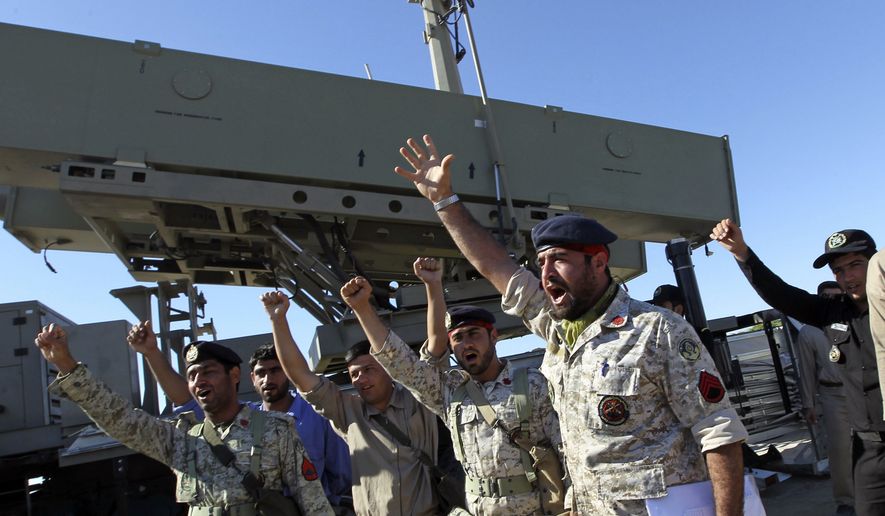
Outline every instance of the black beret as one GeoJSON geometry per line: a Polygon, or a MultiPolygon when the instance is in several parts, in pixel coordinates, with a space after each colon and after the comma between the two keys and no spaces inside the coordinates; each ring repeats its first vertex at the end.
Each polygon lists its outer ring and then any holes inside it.
{"type": "Polygon", "coordinates": [[[538,224],[532,229],[531,236],[535,249],[539,252],[551,247],[556,247],[570,245],[607,245],[617,240],[617,236],[595,220],[575,215],[564,215],[548,219],[538,224]]]}
{"type": "Polygon", "coordinates": [[[676,286],[669,284],[665,284],[658,287],[654,292],[651,303],[658,306],[663,302],[668,301],[674,305],[684,304],[683,296],[681,290],[676,286]]]}
{"type": "Polygon", "coordinates": [[[240,358],[235,352],[228,348],[217,343],[204,341],[194,341],[185,348],[185,361],[188,366],[208,360],[213,359],[225,364],[240,366],[241,362],[240,358]]]}
{"type": "Polygon", "coordinates": [[[869,258],[876,252],[876,246],[874,241],[870,235],[864,231],[855,229],[847,229],[838,231],[829,236],[825,242],[825,250],[823,254],[816,259],[813,263],[813,268],[820,268],[830,263],[841,254],[852,253],[859,253],[865,255],[869,258]]]}
{"type": "Polygon", "coordinates": [[[462,305],[450,309],[446,315],[446,326],[449,331],[465,325],[476,325],[493,326],[495,323],[495,318],[493,314],[482,308],[470,305],[462,305]]]}

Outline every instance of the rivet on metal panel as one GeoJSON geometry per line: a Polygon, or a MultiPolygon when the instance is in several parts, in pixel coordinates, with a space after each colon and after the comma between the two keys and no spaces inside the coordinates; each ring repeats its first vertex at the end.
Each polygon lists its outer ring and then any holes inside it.
{"type": "Polygon", "coordinates": [[[157,43],[139,40],[135,40],[132,47],[134,52],[141,54],[147,55],[156,56],[160,55],[162,49],[161,45],[157,43]]]}

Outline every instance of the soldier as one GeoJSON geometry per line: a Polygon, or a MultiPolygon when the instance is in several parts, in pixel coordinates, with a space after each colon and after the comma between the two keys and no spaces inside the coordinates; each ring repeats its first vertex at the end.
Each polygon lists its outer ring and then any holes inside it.
{"type": "Polygon", "coordinates": [[[668,284],[664,284],[657,287],[650,302],[653,305],[670,310],[681,316],[685,317],[685,309],[684,302],[681,290],[676,286],[668,284]]]}
{"type": "Polygon", "coordinates": [[[823,328],[831,345],[828,359],[836,364],[842,380],[852,437],[852,465],[855,511],[861,515],[885,515],[885,469],[882,465],[885,460],[885,423],[883,419],[883,404],[871,331],[866,291],[866,277],[869,260],[876,251],[874,239],[863,230],[849,229],[835,232],[826,239],[824,253],[812,263],[815,268],[829,266],[844,294],[834,298],[818,296],[789,285],[767,268],[748,246],[740,228],[729,219],[724,219],[712,229],[710,237],[716,240],[734,256],[740,268],[762,299],[772,307],[804,323],[823,328]]]}
{"type": "Polygon", "coordinates": [[[59,370],[58,378],[48,387],[52,392],[78,404],[90,418],[110,436],[127,446],[172,468],[177,478],[176,499],[189,505],[189,515],[253,515],[268,504],[285,508],[279,514],[333,514],[290,417],[275,413],[261,414],[238,402],[236,395],[240,359],[233,351],[213,343],[198,341],[189,345],[186,354],[188,389],[206,414],[206,423],[200,424],[188,413],[172,421],[159,419],[132,408],[130,404],[92,376],[84,365],[75,361],[69,350],[65,330],[53,324],[44,328],[34,341],[46,360],[59,370]],[[284,488],[290,489],[295,500],[282,498],[284,488]],[[221,455],[233,460],[227,465],[223,464],[221,455]]]}
{"type": "Polygon", "coordinates": [[[439,501],[433,487],[430,473],[421,460],[421,453],[435,461],[437,456],[438,434],[436,417],[424,407],[403,387],[395,383],[370,354],[368,342],[358,343],[344,355],[348,373],[358,396],[344,394],[331,380],[312,372],[291,335],[286,316],[289,306],[289,298],[281,292],[269,292],[259,296],[271,320],[275,347],[283,369],[304,397],[320,415],[329,419],[335,429],[346,440],[351,452],[354,507],[358,515],[372,516],[429,515],[436,513],[439,501]],[[409,439],[410,445],[402,444],[384,428],[384,424],[393,424],[409,439]]]}
{"type": "MultiPolygon", "coordinates": [[[[803,415],[810,426],[818,423],[817,400],[823,414],[823,423],[827,434],[829,466],[833,495],[837,505],[837,514],[853,514],[853,487],[851,473],[850,440],[850,430],[845,396],[843,392],[843,383],[835,364],[829,360],[830,344],[822,329],[806,324],[800,328],[797,340],[797,349],[799,357],[799,391],[803,406],[803,415]]],[[[835,281],[826,281],[819,284],[816,295],[834,298],[842,294],[841,288],[835,281]]]]}
{"type": "MultiPolygon", "coordinates": [[[[321,481],[325,493],[337,514],[348,514],[352,505],[349,449],[344,442],[331,428],[327,420],[318,415],[308,403],[295,391],[289,389],[289,382],[282,370],[272,343],[256,348],[249,361],[251,379],[254,388],[261,398],[261,402],[245,402],[255,410],[285,412],[293,418],[300,438],[321,481]]],[[[187,381],[172,368],[166,356],[159,348],[150,321],[143,321],[131,328],[127,337],[128,344],[135,351],[143,355],[158,383],[175,406],[173,413],[193,412],[199,421],[205,416],[196,401],[189,393],[187,381]]]]}
{"type": "Polygon", "coordinates": [[[566,461],[574,495],[573,510],[586,514],[646,514],[645,499],[664,497],[671,486],[711,479],[717,514],[742,514],[743,482],[741,443],[748,435],[729,401],[712,360],[693,329],[675,314],[632,299],[612,280],[608,267],[609,248],[616,236],[593,220],[575,216],[554,217],[539,224],[531,231],[540,269],[540,280],[527,269],[514,263],[503,246],[476,221],[452,191],[449,168],[454,158],[451,154],[441,159],[429,135],[424,137],[426,148],[413,139],[399,153],[415,168],[413,172],[397,166],[395,172],[414,182],[420,193],[432,202],[439,217],[465,257],[503,295],[502,306],[508,314],[522,317],[528,327],[548,343],[541,370],[552,384],[554,406],[560,418],[566,461]]]}
{"type": "MultiPolygon", "coordinates": [[[[880,387],[885,386],[885,249],[876,253],[869,262],[866,288],[870,314],[870,324],[872,336],[875,344],[876,357],[879,374],[880,387]]],[[[885,407],[885,398],[883,399],[883,407],[885,407]]]]}
{"type": "Polygon", "coordinates": [[[561,467],[557,468],[558,496],[553,508],[542,508],[543,486],[538,484],[532,458],[528,451],[532,445],[544,446],[556,465],[561,444],[558,420],[551,404],[546,379],[534,367],[520,373],[507,361],[498,357],[495,346],[497,339],[494,316],[486,310],[471,306],[454,307],[446,315],[440,262],[432,258],[418,258],[414,264],[415,272],[425,284],[428,298],[428,339],[420,349],[420,360],[397,334],[387,328],[370,303],[372,286],[364,277],[351,279],[341,290],[341,295],[357,316],[372,346],[372,353],[391,375],[409,389],[417,399],[447,422],[458,458],[466,472],[467,507],[472,515],[498,515],[559,514],[562,510],[561,467]],[[528,397],[529,414],[520,414],[518,396],[528,397]],[[451,350],[462,369],[447,370],[451,350]],[[520,437],[530,444],[523,449],[512,432],[523,433],[520,437]],[[486,421],[484,407],[490,407],[489,418],[496,421],[495,427],[486,421]]]}

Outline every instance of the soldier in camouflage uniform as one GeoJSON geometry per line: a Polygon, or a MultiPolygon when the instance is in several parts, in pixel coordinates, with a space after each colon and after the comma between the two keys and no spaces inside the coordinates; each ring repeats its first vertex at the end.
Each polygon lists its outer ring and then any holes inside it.
{"type": "MultiPolygon", "coordinates": [[[[203,436],[191,430],[198,423],[190,412],[173,421],[163,420],[131,407],[129,403],[91,375],[87,368],[74,360],[69,350],[65,330],[53,324],[44,328],[35,341],[45,359],[59,369],[59,376],[50,386],[51,391],[78,404],[91,419],[109,435],[128,447],[169,466],[177,476],[176,499],[189,505],[189,515],[219,515],[246,516],[256,514],[255,500],[241,483],[244,473],[251,470],[250,452],[253,448],[253,437],[250,428],[252,409],[238,403],[236,396],[240,360],[233,351],[213,343],[199,342],[190,345],[186,354],[189,389],[206,414],[206,424],[212,424],[222,442],[232,449],[236,457],[236,468],[222,465],[203,436]]],[[[302,514],[333,514],[290,416],[269,412],[266,417],[258,468],[265,490],[281,492],[288,487],[302,514]]]]}
{"type": "Polygon", "coordinates": [[[508,313],[522,317],[530,329],[549,343],[541,370],[553,385],[554,407],[559,415],[567,465],[574,495],[573,510],[583,514],[646,514],[644,500],[666,496],[668,487],[711,478],[717,514],[741,514],[743,497],[742,458],[740,444],[748,435],[729,403],[715,366],[692,328],[677,315],[630,298],[612,279],[608,268],[609,248],[616,236],[591,219],[564,216],[548,219],[534,228],[531,237],[538,253],[540,279],[512,261],[506,250],[476,220],[452,192],[449,168],[454,158],[451,154],[442,159],[429,136],[425,136],[423,146],[413,139],[399,152],[414,168],[413,172],[397,166],[394,172],[414,182],[420,193],[433,203],[439,217],[467,260],[503,294],[502,305],[508,313]]]}
{"type": "MultiPolygon", "coordinates": [[[[467,382],[473,382],[482,390],[494,412],[507,429],[519,428],[514,391],[514,369],[509,362],[498,358],[495,347],[497,336],[492,313],[477,307],[467,306],[455,307],[446,315],[442,287],[440,262],[431,258],[420,258],[414,263],[416,273],[426,284],[428,300],[428,339],[420,349],[420,359],[397,334],[389,330],[371,306],[371,285],[365,278],[357,277],[348,282],[341,290],[342,297],[354,311],[372,345],[373,354],[393,378],[409,389],[417,399],[445,421],[451,431],[455,449],[466,473],[467,508],[473,515],[516,515],[543,514],[540,501],[540,488],[526,478],[526,465],[532,473],[531,458],[526,461],[519,447],[510,441],[505,429],[490,426],[482,416],[475,401],[468,396],[458,403],[454,393],[467,382]],[[448,369],[450,344],[461,369],[448,369]]],[[[533,443],[542,443],[559,451],[561,444],[558,421],[550,400],[547,381],[536,368],[528,369],[528,395],[532,411],[529,419],[528,440],[533,443]]]]}

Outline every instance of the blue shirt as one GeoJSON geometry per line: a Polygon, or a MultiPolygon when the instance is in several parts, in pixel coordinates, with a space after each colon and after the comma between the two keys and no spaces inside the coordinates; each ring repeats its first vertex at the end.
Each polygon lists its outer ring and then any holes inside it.
{"type": "MultiPolygon", "coordinates": [[[[333,431],[328,421],[317,413],[296,391],[292,390],[290,394],[294,399],[286,413],[295,418],[295,425],[307,452],[319,476],[326,495],[332,505],[340,505],[341,497],[351,497],[351,470],[349,449],[345,442],[333,431]]],[[[194,412],[198,419],[203,419],[204,415],[202,410],[193,398],[183,405],[174,407],[173,414],[190,411],[194,412]]],[[[262,402],[246,402],[252,409],[264,410],[262,402]]]]}

